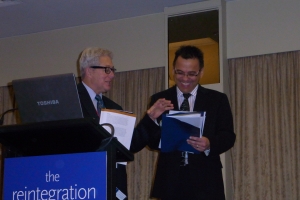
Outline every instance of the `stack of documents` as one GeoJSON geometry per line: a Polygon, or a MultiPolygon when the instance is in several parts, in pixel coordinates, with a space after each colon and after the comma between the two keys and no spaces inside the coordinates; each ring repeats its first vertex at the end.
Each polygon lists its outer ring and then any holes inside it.
{"type": "Polygon", "coordinates": [[[205,116],[206,112],[192,112],[174,111],[170,111],[170,114],[163,115],[162,119],[161,136],[161,151],[163,152],[182,151],[186,151],[196,153],[200,153],[199,151],[195,150],[192,146],[187,143],[187,139],[191,136],[202,137],[204,126],[205,120],[205,116]]]}
{"type": "MultiPolygon", "coordinates": [[[[115,110],[111,109],[101,109],[101,111],[100,124],[107,123],[113,125],[114,129],[114,137],[117,137],[118,141],[125,146],[128,150],[130,149],[131,141],[135,124],[136,119],[136,115],[126,111],[115,110]]],[[[111,132],[110,128],[106,126],[102,126],[109,132],[111,132]]]]}
{"type": "MultiPolygon", "coordinates": [[[[136,115],[131,113],[132,112],[118,110],[108,109],[101,109],[100,124],[108,123],[112,125],[114,128],[114,137],[116,137],[121,144],[129,150],[130,148],[132,137],[136,119],[136,115]]],[[[112,130],[107,126],[103,126],[107,131],[111,133],[112,130]]],[[[126,166],[127,162],[118,162],[118,164],[122,164],[126,166]]]]}

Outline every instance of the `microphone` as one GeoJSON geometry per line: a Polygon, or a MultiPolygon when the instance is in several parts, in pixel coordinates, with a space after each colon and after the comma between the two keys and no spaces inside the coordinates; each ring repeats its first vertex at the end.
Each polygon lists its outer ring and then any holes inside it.
{"type": "Polygon", "coordinates": [[[14,108],[12,109],[7,110],[3,113],[2,113],[0,121],[0,126],[3,125],[4,119],[4,115],[5,115],[10,112],[12,112],[16,110],[18,110],[18,108],[14,108]]]}

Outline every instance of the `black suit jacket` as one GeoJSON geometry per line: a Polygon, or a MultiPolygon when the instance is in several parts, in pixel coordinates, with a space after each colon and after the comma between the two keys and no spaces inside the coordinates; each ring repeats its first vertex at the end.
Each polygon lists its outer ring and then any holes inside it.
{"type": "MultiPolygon", "coordinates": [[[[225,94],[212,90],[204,88],[199,85],[194,107],[194,111],[206,111],[206,117],[203,135],[209,139],[210,143],[210,152],[208,156],[203,153],[189,155],[189,163],[188,168],[190,172],[190,182],[185,186],[200,197],[196,199],[201,199],[204,193],[213,193],[211,197],[207,195],[206,199],[224,199],[224,190],[221,170],[222,166],[220,158],[220,154],[230,149],[234,144],[236,137],[233,128],[233,122],[232,115],[228,99],[225,94]]],[[[182,160],[181,152],[162,153],[161,152],[158,159],[155,179],[151,197],[159,197],[163,199],[177,199],[176,194],[183,189],[178,187],[180,181],[179,172],[183,168],[179,166],[182,160]]],[[[158,126],[146,115],[138,126],[143,123],[143,127],[148,127],[148,135],[140,136],[139,140],[146,141],[149,147],[153,149],[158,149],[160,138],[160,127],[158,126]]],[[[174,106],[174,110],[179,110],[177,98],[176,86],[153,95],[151,98],[150,106],[154,104],[158,99],[163,98],[170,100],[174,106]]],[[[162,119],[159,116],[158,122],[162,119]]]]}
{"type": "MultiPolygon", "coordinates": [[[[98,124],[100,119],[99,117],[92,101],[88,93],[88,92],[82,83],[79,83],[77,86],[79,96],[82,109],[84,117],[86,118],[90,118],[94,119],[98,124]]],[[[127,195],[127,178],[126,169],[124,165],[118,165],[118,167],[116,170],[116,182],[117,188],[127,195]]],[[[108,98],[104,96],[102,96],[103,101],[106,108],[111,109],[123,110],[122,107],[108,98]]]]}

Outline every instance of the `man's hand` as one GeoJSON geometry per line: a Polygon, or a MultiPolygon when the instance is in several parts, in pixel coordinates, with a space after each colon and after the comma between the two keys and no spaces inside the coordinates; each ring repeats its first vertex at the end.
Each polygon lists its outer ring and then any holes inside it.
{"type": "Polygon", "coordinates": [[[147,111],[147,113],[152,120],[154,120],[158,118],[161,114],[167,110],[171,110],[175,108],[174,107],[170,100],[167,100],[163,98],[162,99],[158,99],[147,111]]]}
{"type": "Polygon", "coordinates": [[[187,139],[187,143],[191,145],[192,147],[201,152],[205,152],[203,151],[210,149],[210,142],[208,138],[204,137],[195,137],[191,136],[189,137],[191,138],[187,139]]]}

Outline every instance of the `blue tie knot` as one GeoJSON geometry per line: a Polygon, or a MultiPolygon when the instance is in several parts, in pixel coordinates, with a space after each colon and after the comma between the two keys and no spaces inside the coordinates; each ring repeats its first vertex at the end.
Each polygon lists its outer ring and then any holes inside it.
{"type": "Polygon", "coordinates": [[[95,97],[95,98],[97,101],[97,109],[98,115],[100,115],[102,107],[103,108],[105,108],[104,103],[100,95],[97,94],[95,97]]]}

